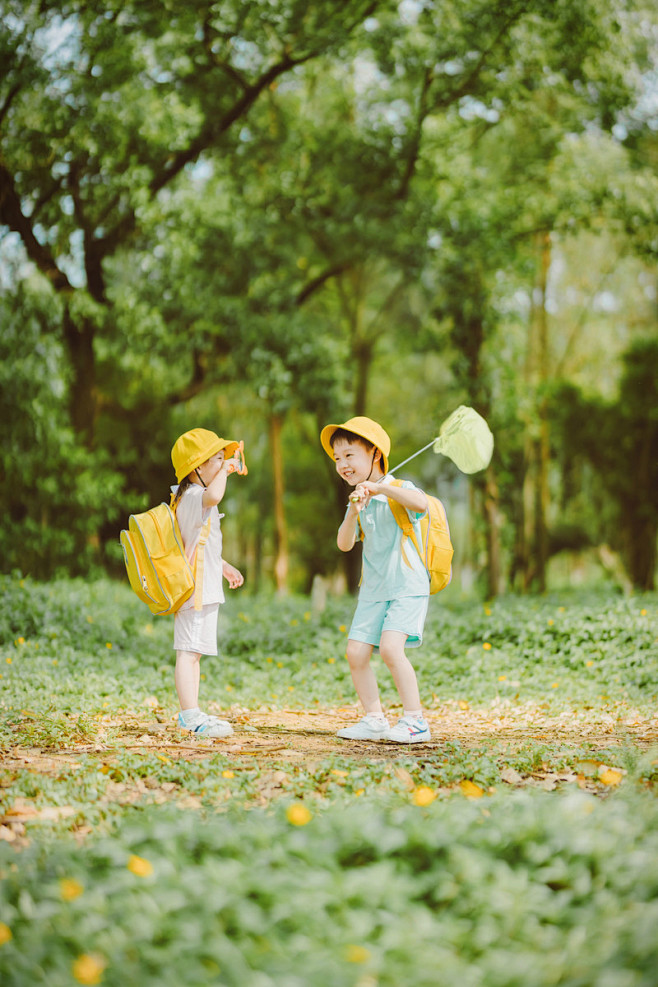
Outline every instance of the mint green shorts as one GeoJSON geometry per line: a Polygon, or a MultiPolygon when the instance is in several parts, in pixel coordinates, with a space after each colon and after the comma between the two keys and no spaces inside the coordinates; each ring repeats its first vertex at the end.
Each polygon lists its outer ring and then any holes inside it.
{"type": "Polygon", "coordinates": [[[422,635],[428,607],[429,597],[425,595],[400,598],[392,601],[377,602],[365,601],[358,603],[347,638],[378,647],[383,631],[396,631],[407,635],[406,647],[418,647],[422,642],[422,635]]]}

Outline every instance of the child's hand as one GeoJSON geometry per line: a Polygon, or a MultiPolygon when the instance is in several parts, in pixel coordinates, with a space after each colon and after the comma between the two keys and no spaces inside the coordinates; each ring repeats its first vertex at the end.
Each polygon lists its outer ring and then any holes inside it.
{"type": "Polygon", "coordinates": [[[359,512],[370,503],[371,496],[377,493],[378,488],[377,484],[367,481],[363,481],[356,486],[349,499],[354,508],[359,512]]]}
{"type": "Polygon", "coordinates": [[[227,580],[231,589],[240,587],[244,582],[244,577],[234,566],[224,561],[223,564],[223,575],[227,580]]]}
{"type": "Polygon", "coordinates": [[[224,468],[227,474],[231,475],[230,474],[234,472],[239,472],[241,468],[241,463],[238,457],[234,457],[224,461],[224,468]]]}

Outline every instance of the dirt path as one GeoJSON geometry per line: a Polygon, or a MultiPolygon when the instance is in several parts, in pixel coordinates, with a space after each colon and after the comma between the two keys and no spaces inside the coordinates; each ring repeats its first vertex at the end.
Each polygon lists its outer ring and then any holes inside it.
{"type": "Polygon", "coordinates": [[[510,752],[528,745],[595,751],[630,745],[645,750],[658,744],[658,713],[650,717],[625,708],[609,713],[581,711],[551,716],[539,705],[489,707],[481,711],[455,703],[426,713],[432,732],[432,742],[408,746],[389,743],[369,743],[343,740],[335,736],[339,728],[357,720],[359,715],[355,706],[310,710],[284,709],[255,711],[237,707],[222,713],[234,723],[235,735],[221,740],[195,740],[182,733],[162,711],[157,711],[157,720],[130,716],[108,719],[95,742],[77,744],[61,749],[16,748],[3,754],[2,761],[4,768],[28,758],[34,771],[39,760],[45,770],[54,770],[57,763],[84,754],[96,755],[107,761],[123,751],[163,753],[170,757],[197,760],[218,753],[235,760],[250,759],[266,762],[276,760],[310,764],[332,756],[358,759],[387,760],[449,756],[453,745],[510,752]]]}

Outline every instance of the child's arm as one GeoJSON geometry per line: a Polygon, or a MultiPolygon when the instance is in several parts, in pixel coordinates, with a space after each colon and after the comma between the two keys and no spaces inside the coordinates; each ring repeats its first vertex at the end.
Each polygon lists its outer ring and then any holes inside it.
{"type": "Polygon", "coordinates": [[[417,488],[406,488],[389,483],[365,481],[356,486],[353,496],[359,495],[359,502],[364,506],[369,502],[370,497],[379,494],[398,502],[409,511],[421,514],[426,512],[428,508],[428,503],[426,495],[423,491],[417,488]]]}
{"type": "Polygon", "coordinates": [[[350,502],[349,509],[338,531],[337,538],[337,544],[339,549],[344,552],[350,551],[353,547],[356,541],[356,537],[358,513],[364,505],[350,502]]]}
{"type": "Polygon", "coordinates": [[[227,467],[229,463],[234,464],[239,469],[239,465],[234,458],[222,462],[221,466],[217,474],[204,490],[202,502],[203,509],[207,509],[220,503],[224,496],[228,477],[227,467]]]}

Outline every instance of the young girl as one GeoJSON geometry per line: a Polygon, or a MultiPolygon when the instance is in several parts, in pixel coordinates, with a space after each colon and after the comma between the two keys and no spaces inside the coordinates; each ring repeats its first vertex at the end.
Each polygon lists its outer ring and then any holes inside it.
{"type": "Polygon", "coordinates": [[[429,727],[423,715],[415,671],[405,654],[405,647],[415,647],[421,644],[429,596],[429,577],[420,557],[412,546],[406,553],[406,562],[402,553],[402,533],[387,502],[390,497],[406,508],[411,522],[415,525],[418,543],[422,544],[418,522],[427,510],[427,496],[409,481],[395,487],[387,475],[390,438],[379,424],[366,417],[356,417],[340,425],[327,425],[321,432],[322,447],[334,461],[338,474],[354,489],[343,521],[338,531],[337,544],[342,551],[350,551],[358,538],[363,537],[363,571],[357,606],[349,633],[346,654],[354,685],[366,715],[354,726],[339,730],[337,736],[348,739],[417,743],[431,739],[429,727]],[[391,729],[382,709],[377,683],[370,663],[373,647],[378,647],[382,658],[392,675],[403,706],[403,717],[391,729]]]}
{"type": "Polygon", "coordinates": [[[198,552],[196,579],[202,581],[202,596],[195,599],[195,593],[174,615],[174,647],[176,651],[175,684],[181,708],[178,719],[179,727],[200,736],[212,738],[224,737],[234,733],[231,725],[226,721],[202,712],[198,705],[201,655],[217,655],[217,627],[219,604],[224,602],[223,577],[232,589],[241,586],[244,580],[240,572],[222,559],[222,535],[217,505],[224,496],[231,465],[237,469],[240,465],[232,458],[239,443],[226,440],[209,430],[198,428],[181,435],[172,448],[172,461],[179,486],[175,487],[173,504],[183,540],[186,555],[193,567],[201,539],[204,548],[198,552]]]}

